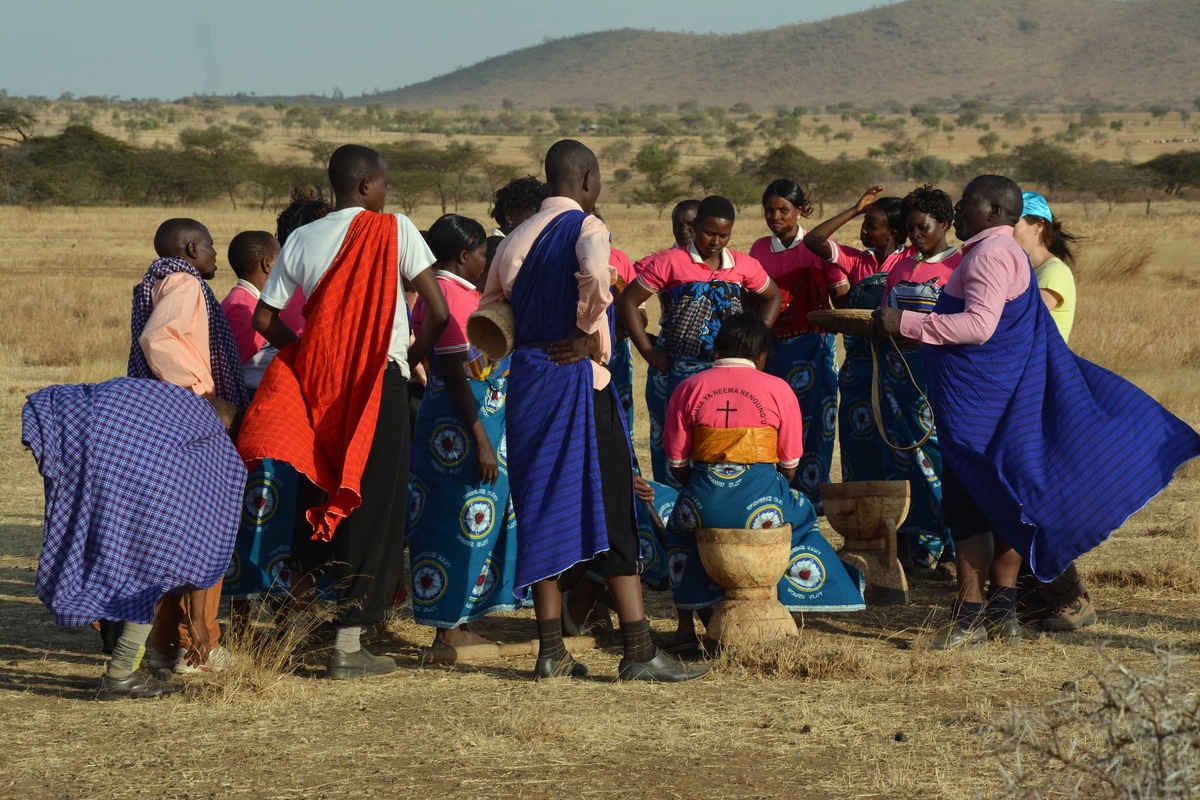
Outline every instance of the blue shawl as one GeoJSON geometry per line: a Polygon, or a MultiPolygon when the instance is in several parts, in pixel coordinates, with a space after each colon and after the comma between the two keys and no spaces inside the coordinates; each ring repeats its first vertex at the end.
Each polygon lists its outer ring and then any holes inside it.
{"type": "Polygon", "coordinates": [[[516,346],[510,368],[506,435],[511,492],[518,523],[516,581],[517,589],[557,575],[570,567],[609,549],[601,485],[593,411],[593,372],[588,359],[563,367],[550,361],[545,348],[549,343],[566,338],[575,329],[578,292],[576,246],[586,214],[571,209],[554,218],[536,240],[520,268],[510,298],[516,321],[516,346]]]}
{"type": "MultiPolygon", "coordinates": [[[[947,463],[955,471],[1002,539],[1021,553],[1039,579],[1047,581],[1062,573],[1075,558],[1093,549],[1166,486],[1180,464],[1200,454],[1200,434],[1130,382],[1074,354],[1065,343],[1040,296],[1034,275],[1025,294],[1006,303],[994,335],[981,345],[924,346],[929,398],[936,415],[940,443],[947,463]]],[[[964,311],[965,301],[942,292],[934,313],[952,314],[964,311]]]]}

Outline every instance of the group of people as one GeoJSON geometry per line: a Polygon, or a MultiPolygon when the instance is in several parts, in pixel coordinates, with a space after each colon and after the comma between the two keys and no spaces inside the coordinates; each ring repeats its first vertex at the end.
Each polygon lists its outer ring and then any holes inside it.
{"type": "Polygon", "coordinates": [[[217,268],[211,235],[196,220],[168,219],[155,236],[156,259],[134,293],[129,377],[95,385],[49,387],[29,396],[22,433],[46,481],[46,528],[36,587],[60,625],[104,623],[113,653],[97,692],[105,698],[161,696],[180,688],[160,671],[224,669],[243,657],[221,646],[216,612],[226,577],[238,598],[278,586],[297,595],[323,591],[336,602],[326,676],[349,679],[388,674],[397,662],[362,647],[361,633],[409,596],[416,621],[435,629],[429,657],[452,662],[489,643],[469,626],[488,612],[533,606],[538,634],[537,679],[586,675],[563,638],[619,619],[622,680],[686,681],[708,673],[694,617],[706,623],[723,594],[697,557],[697,529],[792,527],[792,551],[777,596],[792,612],[864,609],[862,574],[840,561],[816,524],[838,440],[844,481],[901,480],[911,485],[911,511],[900,527],[900,551],[911,576],[956,578],[959,591],[948,622],[931,637],[936,649],[1020,640],[1019,607],[1054,631],[1089,624],[1096,614],[1073,563],[1167,484],[1179,464],[1200,453],[1200,435],[1130,383],[1074,355],[1066,346],[1075,308],[1072,243],[1045,199],[1000,176],[978,176],[957,200],[931,185],[894,198],[873,186],[851,207],[805,232],[813,206],[799,181],[781,177],[762,193],[766,235],[745,254],[728,247],[738,212],[723,196],[683,201],[672,211],[673,244],[632,263],[596,212],[602,170],[591,149],[564,139],[547,151],[544,179],[520,178],[496,193],[491,236],[476,220],[447,213],[422,233],[403,214],[385,214],[387,164],[369,147],[343,145],[328,162],[334,204],[302,191],[279,219],[277,232],[243,231],[228,246],[238,284],[220,304],[206,284],[217,268]],[[471,317],[503,304],[512,315],[512,352],[491,360],[468,334],[471,317]],[[833,334],[810,321],[808,313],[837,308],[875,309],[871,335],[847,336],[839,370],[833,334]],[[673,590],[678,630],[656,644],[644,611],[643,587],[673,590]],[[632,422],[649,416],[651,465],[645,474],[632,448],[632,422]],[[643,413],[633,397],[633,350],[648,365],[643,413]],[[838,230],[860,216],[862,249],[832,241],[838,230]],[[658,295],[659,332],[648,333],[646,303],[658,295]],[[401,586],[406,535],[410,584],[401,586]],[[1138,418],[1136,440],[1121,419],[1138,418]],[[946,242],[952,224],[963,249],[946,242]]]}

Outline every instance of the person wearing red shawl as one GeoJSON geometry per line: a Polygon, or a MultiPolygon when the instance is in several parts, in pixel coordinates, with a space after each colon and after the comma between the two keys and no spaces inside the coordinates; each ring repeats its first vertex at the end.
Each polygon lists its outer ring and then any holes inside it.
{"type": "Polygon", "coordinates": [[[369,653],[359,642],[362,626],[385,620],[402,566],[410,447],[407,385],[412,364],[420,363],[444,329],[449,318],[446,302],[429,267],[436,260],[407,216],[381,214],[386,197],[387,167],[376,151],[357,145],[343,145],[331,155],[328,172],[335,199],[335,211],[295,231],[285,243],[262,292],[254,316],[254,328],[281,351],[265,373],[241,428],[238,444],[242,457],[252,466],[265,457],[289,462],[327,495],[327,501],[308,510],[314,540],[330,541],[337,591],[336,633],[325,676],[339,680],[391,673],[397,666],[392,658],[369,653]],[[416,290],[428,308],[424,323],[411,346],[401,276],[416,290]],[[280,312],[298,289],[309,298],[304,310],[307,323],[302,340],[280,319],[280,312]]]}

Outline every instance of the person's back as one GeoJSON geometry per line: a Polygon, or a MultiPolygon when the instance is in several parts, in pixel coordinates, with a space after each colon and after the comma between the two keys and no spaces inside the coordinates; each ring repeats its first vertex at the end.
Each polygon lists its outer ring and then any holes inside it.
{"type": "Polygon", "coordinates": [[[402,564],[405,501],[394,496],[407,485],[409,448],[408,379],[411,362],[419,362],[444,330],[448,316],[446,302],[428,268],[435,259],[418,231],[405,216],[381,214],[386,199],[387,167],[378,153],[366,147],[344,144],[330,157],[329,176],[336,200],[336,210],[290,232],[264,286],[254,318],[254,327],[281,351],[248,412],[238,446],[248,463],[272,457],[288,462],[325,492],[328,499],[308,511],[313,539],[331,540],[338,598],[335,639],[326,676],[340,680],[385,674],[397,668],[393,659],[373,655],[360,646],[361,627],[385,619],[402,564]],[[429,307],[425,325],[410,347],[402,278],[409,281],[429,307]],[[299,289],[308,297],[306,330],[302,340],[282,321],[279,313],[299,289]]]}

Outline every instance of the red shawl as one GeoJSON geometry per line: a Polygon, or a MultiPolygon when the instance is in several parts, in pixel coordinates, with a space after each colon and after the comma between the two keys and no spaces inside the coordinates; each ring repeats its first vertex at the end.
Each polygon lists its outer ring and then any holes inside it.
{"type": "Polygon", "coordinates": [[[398,252],[396,216],[363,211],[355,216],[339,252],[305,306],[306,328],[302,339],[282,349],[267,370],[242,423],[238,439],[239,453],[251,468],[266,457],[286,461],[327,493],[329,501],[306,512],[316,539],[329,541],[340,521],[361,504],[361,479],[374,435],[380,404],[382,382],[396,309],[398,252]]]}

